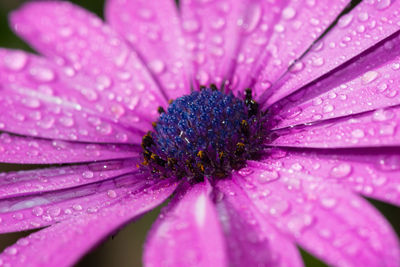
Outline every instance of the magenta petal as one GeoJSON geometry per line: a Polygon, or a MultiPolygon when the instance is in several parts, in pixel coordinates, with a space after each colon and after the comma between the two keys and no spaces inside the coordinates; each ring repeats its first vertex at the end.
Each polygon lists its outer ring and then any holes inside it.
{"type": "Polygon", "coordinates": [[[190,92],[189,83],[190,67],[186,58],[183,39],[180,24],[177,7],[174,0],[170,0],[148,1],[144,0],[126,1],[128,0],[108,0],[105,9],[107,21],[127,40],[146,62],[154,77],[160,82],[163,89],[170,99],[174,99],[190,92]]]}
{"type": "Polygon", "coordinates": [[[68,77],[62,69],[54,63],[34,55],[19,51],[0,49],[0,83],[2,84],[0,100],[0,130],[25,135],[66,140],[86,142],[108,142],[119,143],[123,142],[140,143],[143,132],[138,126],[136,130],[131,125],[131,129],[125,128],[111,120],[110,114],[102,114],[87,97],[97,97],[97,92],[84,85],[77,79],[68,77]]]}
{"type": "Polygon", "coordinates": [[[344,116],[400,104],[400,95],[395,85],[400,83],[400,48],[400,31],[372,49],[371,49],[357,58],[349,64],[342,66],[336,71],[327,77],[300,90],[272,106],[272,112],[277,112],[275,118],[278,122],[277,127],[286,127],[291,125],[344,116]]]}
{"type": "MultiPolygon", "coordinates": [[[[373,2],[363,1],[348,14],[342,17],[335,28],[330,31],[313,49],[294,66],[291,72],[287,72],[274,87],[275,88],[269,91],[275,93],[272,97],[268,99],[267,104],[273,103],[296,90],[337,67],[399,30],[400,16],[397,14],[400,7],[400,1],[381,1],[373,2]],[[273,92],[277,87],[279,90],[273,92]]],[[[266,69],[263,78],[260,79],[257,87],[262,87],[262,83],[266,83],[269,79],[268,77],[269,69],[266,69]]],[[[307,18],[311,23],[314,20],[307,18]]]]}
{"type": "Polygon", "coordinates": [[[108,115],[113,119],[127,125],[142,119],[153,121],[158,115],[156,109],[158,105],[166,105],[166,97],[162,95],[143,64],[136,53],[132,51],[122,38],[96,16],[77,6],[65,1],[42,1],[28,3],[18,10],[11,14],[11,24],[16,33],[24,39],[36,49],[53,60],[71,76],[77,75],[84,79],[85,84],[96,90],[97,98],[93,100],[92,105],[101,112],[108,115]],[[37,19],[37,14],[40,14],[40,19],[37,19]]]}
{"type": "Polygon", "coordinates": [[[264,163],[254,162],[249,162],[249,167],[240,171],[234,178],[268,222],[274,225],[282,233],[296,241],[301,246],[329,264],[343,266],[397,266],[400,261],[400,246],[395,233],[387,221],[365,200],[347,190],[342,186],[333,181],[322,178],[310,176],[303,172],[288,169],[279,165],[273,166],[264,163]]]}
{"type": "Polygon", "coordinates": [[[134,146],[124,145],[101,144],[79,143],[69,142],[57,140],[51,140],[16,136],[0,132],[0,162],[5,163],[34,164],[45,164],[68,163],[90,162],[94,161],[129,158],[136,157],[139,155],[140,148],[134,146]]]}
{"type": "MultiPolygon", "coordinates": [[[[342,10],[350,1],[345,0],[333,1],[327,0],[303,2],[305,1],[295,1],[291,0],[286,2],[286,7],[282,10],[280,20],[269,26],[273,30],[273,34],[269,43],[267,49],[271,54],[271,57],[264,61],[259,62],[263,70],[258,82],[255,87],[257,94],[260,94],[269,89],[272,83],[274,83],[279,77],[285,73],[292,62],[303,54],[307,49],[315,40],[334,20],[338,16],[342,10]]],[[[299,67],[299,64],[295,69],[296,71],[299,67]]]]}
{"type": "Polygon", "coordinates": [[[186,39],[186,47],[191,56],[193,64],[194,82],[196,87],[213,83],[221,85],[224,80],[230,77],[236,59],[240,36],[239,37],[240,28],[238,25],[239,18],[242,17],[245,9],[245,4],[249,4],[252,0],[239,1],[235,0],[221,1],[223,0],[211,1],[200,1],[182,0],[180,3],[183,33],[186,39]]]}
{"type": "Polygon", "coordinates": [[[400,156],[398,152],[398,148],[377,148],[375,149],[338,149],[328,150],[312,149],[290,150],[270,149],[265,152],[270,156],[267,160],[263,160],[264,163],[272,165],[279,165],[296,172],[305,173],[312,176],[326,179],[330,182],[337,182],[345,187],[365,196],[394,204],[400,206],[400,182],[398,178],[400,175],[400,156]]]}
{"type": "Polygon", "coordinates": [[[222,233],[214,206],[209,197],[209,192],[211,189],[208,183],[200,183],[195,185],[189,186],[178,194],[172,201],[169,206],[169,211],[162,214],[153,227],[146,242],[144,256],[144,264],[149,267],[158,266],[226,266],[225,246],[222,233]]]}
{"type": "Polygon", "coordinates": [[[275,131],[278,136],[271,144],[281,146],[307,147],[322,148],[355,147],[368,147],[391,146],[398,146],[400,143],[399,124],[400,126],[400,106],[359,114],[357,115],[334,119],[308,125],[301,125],[297,127],[284,129],[275,131]]]}
{"type": "Polygon", "coordinates": [[[217,195],[217,210],[219,214],[225,234],[226,243],[228,247],[229,266],[289,266],[293,267],[298,266],[304,266],[300,254],[293,241],[282,235],[258,212],[251,199],[246,196],[240,187],[230,180],[223,180],[218,182],[217,187],[219,191],[219,195],[217,195]]]}
{"type": "Polygon", "coordinates": [[[245,15],[241,18],[239,18],[238,23],[241,27],[240,36],[240,48],[235,63],[236,64],[234,72],[229,77],[233,84],[230,85],[230,89],[241,92],[246,88],[251,87],[256,81],[264,63],[269,57],[269,53],[266,48],[274,30],[272,26],[278,22],[281,16],[281,12],[285,10],[286,13],[289,9],[284,9],[286,6],[288,1],[281,1],[271,2],[267,1],[251,0],[245,10],[245,15]]]}
{"type": "Polygon", "coordinates": [[[42,227],[66,220],[77,215],[95,213],[104,208],[118,202],[125,197],[137,191],[143,191],[146,187],[148,180],[147,175],[142,175],[136,174],[121,175],[115,178],[100,182],[43,193],[32,194],[13,198],[4,197],[0,203],[0,216],[2,220],[0,227],[0,233],[11,232],[33,229],[42,227]]]}
{"type": "Polygon", "coordinates": [[[129,159],[125,160],[104,161],[79,165],[74,165],[62,167],[58,167],[5,173],[0,173],[0,199],[10,198],[14,197],[30,195],[37,193],[43,193],[68,188],[76,187],[106,180],[119,176],[135,172],[137,169],[137,165],[140,161],[137,159],[129,159]]]}
{"type": "Polygon", "coordinates": [[[150,210],[161,203],[172,193],[175,188],[174,184],[165,186],[149,188],[146,192],[141,192],[128,196],[117,204],[93,214],[73,217],[69,220],[51,226],[20,240],[12,246],[7,248],[0,256],[0,260],[5,264],[9,264],[12,266],[71,266],[85,254],[114,232],[140,215],[150,210]]]}

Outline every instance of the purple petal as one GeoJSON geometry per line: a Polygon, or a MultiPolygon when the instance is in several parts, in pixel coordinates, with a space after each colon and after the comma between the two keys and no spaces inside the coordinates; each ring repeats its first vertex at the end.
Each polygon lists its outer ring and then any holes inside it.
{"type": "Polygon", "coordinates": [[[153,226],[145,245],[144,262],[146,266],[226,266],[225,246],[222,233],[214,206],[209,197],[210,185],[205,183],[189,186],[178,194],[172,201],[169,206],[169,211],[161,215],[157,222],[153,226]]]}
{"type": "Polygon", "coordinates": [[[7,248],[0,256],[1,263],[16,266],[72,266],[82,256],[97,245],[111,234],[140,215],[150,210],[161,203],[172,193],[175,188],[174,184],[165,186],[149,188],[146,192],[140,192],[136,194],[128,196],[122,201],[115,205],[94,214],[73,217],[69,220],[51,226],[20,240],[12,246],[7,248]]]}
{"type": "MultiPolygon", "coordinates": [[[[318,1],[312,4],[306,4],[300,1],[278,1],[271,3],[264,1],[260,1],[258,8],[251,9],[253,18],[247,30],[247,36],[245,35],[241,51],[238,57],[238,65],[235,71],[235,84],[238,84],[237,89],[241,90],[248,87],[253,87],[259,77],[261,69],[268,74],[270,80],[274,81],[287,70],[288,64],[304,52],[321,32],[321,27],[327,27],[335,18],[340,12],[345,5],[347,1],[325,1],[318,1]],[[319,25],[315,25],[314,21],[319,21],[319,25]]],[[[271,81],[263,84],[263,88],[256,87],[255,94],[259,96],[271,85],[271,81]]]]}
{"type": "Polygon", "coordinates": [[[330,180],[312,176],[303,172],[299,172],[280,166],[272,166],[268,164],[257,162],[249,162],[248,168],[243,169],[234,175],[234,179],[252,200],[254,204],[267,221],[273,225],[283,234],[291,238],[304,248],[330,264],[342,266],[397,266],[400,261],[400,247],[395,233],[389,224],[367,201],[348,191],[334,180],[330,180]]]}
{"type": "Polygon", "coordinates": [[[144,1],[108,0],[105,11],[107,20],[133,47],[137,51],[146,62],[154,77],[160,82],[162,87],[170,98],[176,98],[188,93],[190,91],[189,84],[190,67],[186,58],[177,7],[174,1],[170,0],[154,1],[144,1]]]}
{"type": "Polygon", "coordinates": [[[278,166],[308,175],[323,178],[329,181],[337,182],[345,187],[363,195],[400,206],[400,167],[400,156],[397,148],[356,149],[315,150],[310,149],[292,150],[269,149],[265,151],[271,157],[263,162],[272,166],[278,166]]]}
{"type": "Polygon", "coordinates": [[[128,158],[137,157],[140,151],[138,147],[126,145],[97,144],[68,142],[64,141],[22,137],[0,132],[0,162],[5,163],[34,164],[38,164],[75,163],[128,158]]]}
{"type": "Polygon", "coordinates": [[[285,236],[280,234],[274,227],[267,222],[252,203],[252,200],[245,195],[241,188],[230,180],[220,180],[217,185],[219,192],[217,196],[217,209],[224,229],[226,242],[228,247],[229,266],[304,266],[298,250],[292,241],[285,236]]]}
{"type": "MultiPolygon", "coordinates": [[[[280,78],[278,83],[273,86],[263,97],[264,100],[272,92],[273,96],[269,98],[266,104],[268,105],[275,102],[337,67],[399,30],[400,16],[397,14],[400,7],[400,1],[383,1],[373,2],[363,1],[349,13],[342,17],[338,23],[319,43],[315,44],[309,53],[295,64],[291,70],[285,73],[284,77],[280,78]],[[275,91],[278,87],[279,91],[275,91]]],[[[270,68],[266,68],[256,87],[262,89],[262,84],[272,80],[268,77],[272,66],[270,68]]],[[[313,14],[306,19],[311,23],[320,24],[320,20],[313,20],[313,14]]],[[[281,46],[287,54],[287,45],[281,46]]],[[[330,4],[325,5],[330,9],[330,4]]],[[[272,81],[275,81],[275,77],[273,77],[272,81]]],[[[294,56],[298,57],[299,53],[294,56]]],[[[289,39],[284,38],[285,41],[289,39]]]]}
{"type": "Polygon", "coordinates": [[[34,55],[20,51],[0,49],[0,83],[2,83],[0,101],[0,129],[6,131],[24,135],[75,141],[92,142],[110,142],[119,143],[123,142],[140,143],[143,132],[130,126],[130,129],[125,128],[111,120],[110,114],[101,114],[102,107],[94,105],[87,97],[97,97],[98,93],[83,84],[77,77],[73,78],[68,77],[62,69],[54,63],[34,55]]]}
{"type": "Polygon", "coordinates": [[[297,127],[279,130],[274,132],[279,136],[270,144],[281,146],[308,147],[321,148],[354,147],[369,147],[392,146],[398,146],[400,143],[400,105],[396,107],[344,117],[320,122],[309,125],[301,125],[297,127]]]}
{"type": "Polygon", "coordinates": [[[214,1],[200,1],[182,0],[180,3],[183,33],[187,41],[186,45],[187,49],[190,54],[192,59],[195,77],[193,77],[195,86],[206,85],[213,83],[220,86],[225,79],[230,78],[232,69],[236,58],[240,36],[240,29],[237,24],[239,18],[244,16],[245,4],[249,4],[252,0],[240,1],[232,0],[224,1],[220,0],[214,1]]]}
{"type": "Polygon", "coordinates": [[[98,162],[86,164],[61,167],[48,168],[14,172],[0,173],[0,199],[16,197],[20,196],[33,195],[36,193],[43,193],[68,188],[76,187],[103,181],[112,178],[134,172],[138,169],[137,165],[140,161],[136,159],[129,159],[127,160],[119,160],[98,162]]]}
{"type": "Polygon", "coordinates": [[[364,53],[349,64],[340,68],[327,77],[300,90],[272,106],[271,109],[278,114],[275,118],[278,122],[277,127],[286,127],[292,125],[326,119],[349,115],[400,104],[400,95],[396,89],[395,85],[400,83],[400,49],[397,48],[400,46],[400,31],[388,39],[364,53]]]}
{"type": "Polygon", "coordinates": [[[1,233],[20,231],[38,228],[53,224],[83,214],[95,213],[104,208],[118,202],[125,197],[137,191],[143,191],[149,181],[147,175],[134,174],[124,175],[115,178],[90,184],[43,193],[36,194],[32,194],[24,196],[12,198],[4,197],[0,202],[0,216],[2,220],[0,227],[1,233]]]}
{"type": "Polygon", "coordinates": [[[108,115],[115,120],[128,126],[133,122],[140,120],[153,121],[158,115],[156,109],[158,105],[166,105],[166,97],[162,95],[147,70],[143,65],[137,54],[132,51],[122,38],[96,16],[77,6],[65,1],[42,1],[28,3],[18,10],[11,14],[11,23],[15,32],[40,52],[53,60],[67,70],[71,76],[78,75],[85,78],[86,84],[95,86],[98,97],[91,105],[108,115]],[[40,19],[37,19],[37,14],[40,14],[40,19]]]}

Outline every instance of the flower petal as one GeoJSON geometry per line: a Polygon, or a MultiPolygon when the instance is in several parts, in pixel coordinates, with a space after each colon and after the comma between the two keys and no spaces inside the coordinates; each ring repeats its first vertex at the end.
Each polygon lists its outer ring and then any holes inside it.
{"type": "Polygon", "coordinates": [[[271,81],[277,80],[287,69],[290,63],[304,52],[321,32],[323,28],[326,28],[338,15],[348,2],[347,0],[333,1],[326,0],[305,2],[289,0],[290,1],[276,1],[272,3],[265,1],[259,1],[264,11],[262,18],[258,13],[253,14],[253,19],[252,24],[254,29],[244,40],[241,51],[238,58],[239,62],[236,70],[236,77],[238,85],[237,89],[242,90],[247,87],[252,88],[259,78],[261,69],[268,75],[268,82],[263,83],[261,89],[258,84],[254,89],[256,95],[259,96],[271,85],[271,81]],[[273,12],[278,13],[273,16],[273,12]],[[258,18],[257,22],[253,21],[258,18]]]}
{"type": "Polygon", "coordinates": [[[271,145],[302,147],[327,148],[350,147],[369,147],[392,146],[400,146],[400,106],[396,106],[388,109],[366,112],[361,114],[328,120],[308,125],[300,125],[297,127],[283,129],[275,131],[278,137],[272,141],[271,145]]]}
{"type": "Polygon", "coordinates": [[[142,191],[146,188],[149,181],[147,176],[136,173],[134,174],[122,175],[115,178],[90,184],[43,193],[32,194],[13,198],[4,197],[0,202],[0,215],[2,222],[0,229],[1,233],[20,231],[39,228],[63,221],[78,215],[95,213],[104,208],[118,202],[125,197],[137,191],[142,191]]]}
{"type": "Polygon", "coordinates": [[[159,90],[136,53],[132,51],[122,38],[96,16],[77,6],[65,1],[42,1],[26,3],[21,8],[11,14],[11,24],[15,32],[40,52],[69,70],[69,73],[85,77],[86,84],[96,85],[98,97],[91,105],[107,114],[112,119],[128,126],[139,116],[153,122],[158,115],[155,108],[149,108],[158,105],[166,105],[166,98],[159,90]],[[40,14],[41,18],[37,20],[37,14],[40,14]]]}
{"type": "Polygon", "coordinates": [[[329,181],[335,181],[343,186],[367,197],[373,198],[400,206],[400,156],[398,152],[398,148],[380,148],[373,149],[326,149],[269,149],[265,151],[270,157],[262,161],[273,166],[281,166],[287,169],[304,174],[326,179],[329,181]]]}
{"type": "Polygon", "coordinates": [[[255,205],[269,223],[273,224],[280,232],[295,240],[301,246],[325,261],[329,264],[343,266],[363,265],[368,266],[396,266],[400,259],[400,247],[395,233],[388,223],[367,201],[348,191],[342,186],[333,181],[308,175],[301,172],[294,172],[283,167],[279,167],[257,162],[249,162],[249,167],[234,175],[234,179],[252,200],[255,205]]]}
{"type": "MultiPolygon", "coordinates": [[[[303,57],[287,72],[279,80],[261,99],[266,100],[267,98],[266,107],[319,77],[332,70],[366,50],[399,30],[400,17],[397,14],[400,7],[400,2],[396,1],[379,1],[375,2],[363,1],[358,5],[352,11],[341,18],[336,26],[319,42],[303,57]],[[269,99],[270,94],[273,94],[269,99]]],[[[262,84],[272,80],[268,76],[273,66],[266,68],[256,87],[262,89],[262,84]]],[[[307,18],[311,23],[321,23],[318,21],[313,20],[311,15],[311,20],[307,18]]],[[[287,53],[286,46],[282,46],[283,51],[287,53]]],[[[301,56],[296,53],[295,57],[301,56]]]]}
{"type": "Polygon", "coordinates": [[[220,87],[226,78],[230,78],[231,73],[237,53],[240,36],[240,28],[237,24],[238,20],[242,17],[245,12],[245,4],[249,4],[252,0],[240,1],[232,0],[224,1],[220,0],[214,1],[202,1],[182,0],[180,3],[182,22],[182,30],[187,42],[186,47],[191,56],[193,65],[194,81],[195,89],[202,85],[208,85],[213,83],[220,87]]]}
{"type": "Polygon", "coordinates": [[[146,192],[140,192],[136,194],[128,196],[122,201],[106,209],[102,210],[95,214],[73,217],[69,220],[56,224],[32,234],[25,238],[20,239],[17,243],[12,246],[7,248],[0,256],[0,260],[5,264],[13,266],[55,266],[71,266],[75,263],[86,253],[114,232],[142,214],[152,209],[161,203],[172,193],[175,188],[174,184],[166,186],[149,188],[146,192]]]}
{"type": "MultiPolygon", "coordinates": [[[[81,82],[74,78],[70,78],[54,63],[34,55],[20,51],[0,49],[0,83],[2,83],[0,101],[0,129],[9,132],[25,135],[74,141],[89,142],[109,142],[118,143],[127,142],[140,144],[143,131],[133,127],[125,128],[111,120],[109,115],[100,113],[97,107],[87,98],[98,97],[97,92],[89,87],[83,86],[81,82]]],[[[151,127],[149,122],[147,127],[151,127]]]]}
{"type": "Polygon", "coordinates": [[[209,192],[210,188],[209,184],[204,183],[200,183],[195,185],[190,185],[176,196],[169,205],[170,210],[161,216],[152,228],[145,246],[144,259],[144,265],[149,266],[226,266],[225,249],[222,233],[213,204],[209,198],[209,192]]]}
{"type": "Polygon", "coordinates": [[[152,1],[138,0],[133,1],[121,0],[108,0],[106,3],[105,13],[107,20],[140,54],[147,64],[154,77],[160,84],[170,99],[174,99],[190,92],[190,86],[189,75],[190,67],[186,58],[177,7],[175,1],[171,0],[152,1]]]}
{"type": "Polygon", "coordinates": [[[297,124],[349,115],[400,104],[400,95],[396,89],[395,85],[400,83],[400,31],[387,39],[370,49],[354,60],[336,70],[329,75],[285,98],[272,106],[270,110],[273,113],[277,112],[275,118],[278,122],[277,127],[285,127],[297,124]]]}
{"type": "MultiPolygon", "coordinates": [[[[274,31],[268,45],[267,49],[272,55],[265,60],[258,62],[262,70],[261,76],[262,78],[256,85],[254,89],[259,96],[264,92],[287,71],[290,64],[304,53],[327,27],[331,24],[350,1],[346,0],[332,1],[327,0],[317,1],[310,1],[306,2],[300,1],[290,0],[286,2],[286,6],[280,13],[280,20],[268,26],[274,31]]],[[[260,79],[259,72],[252,72],[251,75],[257,75],[254,79],[260,79]]],[[[299,69],[298,64],[294,70],[299,69]]]]}
{"type": "Polygon", "coordinates": [[[273,226],[268,223],[252,204],[252,200],[245,195],[241,188],[230,180],[222,180],[218,182],[217,187],[221,195],[217,195],[217,209],[224,229],[226,241],[228,248],[229,266],[304,266],[299,252],[294,243],[276,230],[273,226]]]}
{"type": "Polygon", "coordinates": [[[51,140],[35,138],[22,137],[0,132],[0,162],[5,163],[34,164],[60,164],[86,162],[137,157],[139,154],[140,149],[134,146],[124,145],[98,144],[82,143],[78,143],[55,140],[51,140]]]}
{"type": "Polygon", "coordinates": [[[273,32],[273,27],[270,25],[275,25],[279,20],[282,11],[286,6],[288,1],[278,1],[274,2],[254,0],[253,1],[249,1],[243,16],[237,22],[241,28],[239,32],[239,51],[235,63],[234,70],[228,77],[231,83],[228,86],[230,90],[243,92],[245,88],[251,88],[255,82],[261,69],[262,62],[267,61],[269,56],[269,54],[266,48],[273,32]]]}
{"type": "Polygon", "coordinates": [[[43,193],[90,184],[106,180],[123,175],[135,172],[138,168],[139,159],[128,159],[126,160],[120,160],[96,162],[87,164],[48,168],[14,172],[0,173],[0,199],[10,198],[22,196],[33,195],[36,193],[43,193]]]}

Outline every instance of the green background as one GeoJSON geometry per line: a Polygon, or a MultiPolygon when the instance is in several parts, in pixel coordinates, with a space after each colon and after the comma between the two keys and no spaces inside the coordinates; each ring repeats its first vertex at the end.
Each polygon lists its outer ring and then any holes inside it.
{"type": "MultiPolygon", "coordinates": [[[[141,260],[142,248],[146,234],[160,209],[157,209],[144,216],[136,222],[132,223],[117,233],[103,244],[82,259],[78,266],[141,266],[141,260]]],[[[8,26],[7,17],[8,12],[18,7],[24,1],[20,0],[0,0],[0,47],[18,48],[24,50],[33,51],[28,46],[11,32],[8,26]]],[[[396,230],[398,235],[400,234],[400,209],[387,204],[375,201],[371,201],[385,216],[392,224],[396,230]]],[[[104,0],[86,0],[76,1],[70,1],[80,5],[96,13],[103,18],[103,10],[104,0]]],[[[27,235],[32,232],[0,235],[0,251],[6,247],[14,243],[19,237],[27,235]]],[[[320,262],[302,250],[302,254],[307,266],[325,266],[320,262]]],[[[4,164],[0,164],[0,171],[5,171],[21,169],[21,166],[4,164]]],[[[152,2],[158,0],[148,0],[152,2]]]]}

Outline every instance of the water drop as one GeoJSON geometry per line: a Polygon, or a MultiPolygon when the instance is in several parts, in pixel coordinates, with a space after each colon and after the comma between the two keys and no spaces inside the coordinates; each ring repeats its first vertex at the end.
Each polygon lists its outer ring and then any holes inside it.
{"type": "Polygon", "coordinates": [[[353,14],[347,14],[343,16],[339,19],[338,24],[338,25],[340,28],[344,28],[348,26],[349,26],[353,19],[353,14]]]}
{"type": "Polygon", "coordinates": [[[330,172],[330,175],[335,178],[344,178],[348,176],[349,176],[352,171],[352,167],[350,164],[346,163],[342,163],[338,165],[333,167],[330,172]]]}
{"type": "Polygon", "coordinates": [[[87,179],[90,179],[94,177],[94,173],[91,171],[86,171],[82,173],[82,176],[87,179]]]}
{"type": "Polygon", "coordinates": [[[294,8],[290,7],[286,7],[282,12],[282,16],[285,20],[289,20],[295,17],[296,14],[296,10],[294,8]]]}
{"type": "Polygon", "coordinates": [[[52,70],[48,68],[42,67],[33,67],[29,70],[29,74],[36,80],[40,82],[50,82],[54,80],[56,76],[55,72],[52,70]]]}
{"type": "Polygon", "coordinates": [[[117,193],[113,190],[108,190],[107,192],[107,196],[111,198],[116,198],[117,197],[117,193]]]}
{"type": "Polygon", "coordinates": [[[364,131],[361,129],[356,129],[352,131],[351,134],[353,137],[358,138],[363,138],[365,135],[364,131]]]}
{"type": "Polygon", "coordinates": [[[4,57],[4,64],[7,69],[14,71],[19,71],[23,69],[26,66],[28,61],[28,57],[25,53],[21,52],[11,52],[4,57]]]}
{"type": "Polygon", "coordinates": [[[149,65],[150,69],[156,74],[160,74],[164,72],[166,68],[165,63],[163,61],[159,60],[154,60],[149,63],[149,65]]]}
{"type": "Polygon", "coordinates": [[[379,73],[375,71],[369,71],[365,73],[364,73],[362,77],[362,82],[363,84],[367,84],[373,82],[379,75],[379,73]]]}

